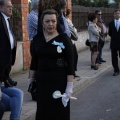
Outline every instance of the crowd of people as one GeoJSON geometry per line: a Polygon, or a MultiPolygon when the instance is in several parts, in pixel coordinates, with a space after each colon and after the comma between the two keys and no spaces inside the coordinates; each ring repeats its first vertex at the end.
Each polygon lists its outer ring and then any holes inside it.
{"type": "MultiPolygon", "coordinates": [[[[30,67],[28,79],[28,90],[32,96],[33,89],[36,89],[36,96],[35,100],[37,101],[36,120],[44,119],[45,120],[70,120],[70,99],[72,95],[73,91],[73,85],[75,77],[80,77],[76,75],[77,67],[78,56],[77,49],[75,43],[78,39],[77,30],[70,19],[71,10],[67,9],[67,5],[66,0],[32,0],[31,5],[31,11],[28,17],[27,22],[28,32],[30,43],[31,62],[30,67]],[[56,99],[53,94],[53,93],[57,91],[61,91],[59,92],[65,96],[56,99]]],[[[12,5],[11,0],[0,0],[0,29],[3,29],[0,32],[0,53],[2,54],[0,57],[0,120],[2,120],[5,111],[11,111],[10,120],[20,120],[20,116],[22,108],[23,100],[23,91],[17,88],[17,82],[10,78],[10,73],[11,69],[15,62],[17,45],[10,21],[10,18],[12,14],[12,5]]],[[[88,16],[88,29],[90,46],[91,56],[91,69],[95,70],[99,70],[99,65],[107,61],[103,59],[102,54],[106,36],[108,35],[112,38],[110,43],[112,63],[114,70],[113,76],[117,76],[119,73],[118,58],[118,54],[120,58],[120,12],[118,9],[113,11],[114,21],[110,22],[108,28],[106,26],[102,18],[102,10],[96,10],[95,13],[90,13],[88,16]]]]}
{"type": "Polygon", "coordinates": [[[96,10],[95,13],[90,13],[88,16],[89,25],[88,23],[89,40],[90,44],[91,58],[91,69],[98,70],[99,66],[104,62],[106,62],[107,61],[103,59],[102,53],[105,42],[105,38],[106,38],[108,34],[111,38],[110,45],[111,53],[112,65],[114,69],[114,71],[113,76],[117,76],[119,73],[118,58],[118,54],[120,57],[120,33],[119,29],[120,25],[120,11],[119,9],[115,9],[113,13],[114,19],[111,23],[110,21],[108,28],[106,26],[102,18],[102,11],[100,10],[96,10]]]}

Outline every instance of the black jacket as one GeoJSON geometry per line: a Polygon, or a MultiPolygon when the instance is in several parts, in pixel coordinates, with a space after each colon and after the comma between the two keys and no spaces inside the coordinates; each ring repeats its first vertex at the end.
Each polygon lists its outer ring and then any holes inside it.
{"type": "Polygon", "coordinates": [[[12,51],[11,49],[10,40],[7,27],[5,20],[2,14],[1,13],[0,11],[0,74],[2,74],[2,73],[7,66],[9,65],[13,66],[11,65],[14,65],[15,62],[16,52],[17,43],[15,39],[14,42],[14,47],[12,51]]]}
{"type": "Polygon", "coordinates": [[[120,49],[120,27],[118,31],[117,30],[115,26],[115,22],[113,21],[109,23],[109,36],[111,37],[110,48],[113,49],[117,49],[115,48],[120,49]]]}

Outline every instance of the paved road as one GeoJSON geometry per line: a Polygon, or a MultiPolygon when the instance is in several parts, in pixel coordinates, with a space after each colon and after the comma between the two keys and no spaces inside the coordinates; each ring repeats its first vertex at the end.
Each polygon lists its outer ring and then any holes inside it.
{"type": "Polygon", "coordinates": [[[116,77],[111,75],[111,73],[114,71],[112,70],[109,71],[104,75],[100,77],[100,78],[91,85],[85,89],[75,95],[78,99],[77,101],[71,101],[71,120],[120,120],[120,75],[116,76],[116,77]]]}

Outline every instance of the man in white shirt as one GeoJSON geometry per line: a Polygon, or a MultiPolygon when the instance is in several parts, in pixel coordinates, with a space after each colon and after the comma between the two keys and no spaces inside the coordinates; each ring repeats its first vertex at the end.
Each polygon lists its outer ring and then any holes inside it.
{"type": "Polygon", "coordinates": [[[0,15],[0,55],[1,53],[0,58],[0,81],[5,83],[6,88],[7,87],[12,86],[16,86],[17,83],[15,81],[11,81],[13,80],[9,77],[9,74],[11,70],[11,66],[14,65],[16,54],[16,48],[17,44],[14,36],[10,22],[10,17],[12,14],[12,4],[9,3],[11,2],[5,2],[8,0],[6,0],[3,2],[2,2],[3,0],[1,0],[0,3],[0,12],[1,10],[0,15]],[[6,5],[3,4],[6,3],[6,5]]]}

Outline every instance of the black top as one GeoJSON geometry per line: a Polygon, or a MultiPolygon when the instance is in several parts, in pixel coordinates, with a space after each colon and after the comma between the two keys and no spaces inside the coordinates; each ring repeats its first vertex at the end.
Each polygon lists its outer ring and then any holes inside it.
{"type": "Polygon", "coordinates": [[[31,47],[30,50],[32,58],[31,63],[30,69],[33,70],[38,71],[59,70],[66,69],[67,73],[67,75],[74,75],[74,65],[73,50],[71,41],[67,35],[65,34],[60,34],[54,38],[47,42],[46,41],[44,36],[42,32],[39,36],[37,35],[36,35],[31,43],[31,47]],[[62,45],[55,45],[56,43],[59,44],[64,44],[62,45]]]}

